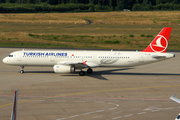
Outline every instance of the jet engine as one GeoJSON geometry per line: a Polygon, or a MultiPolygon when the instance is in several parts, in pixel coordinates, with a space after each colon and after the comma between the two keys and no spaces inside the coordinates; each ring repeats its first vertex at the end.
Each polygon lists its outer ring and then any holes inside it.
{"type": "Polygon", "coordinates": [[[66,73],[75,72],[75,68],[67,65],[54,65],[54,67],[53,68],[55,73],[66,73]]]}

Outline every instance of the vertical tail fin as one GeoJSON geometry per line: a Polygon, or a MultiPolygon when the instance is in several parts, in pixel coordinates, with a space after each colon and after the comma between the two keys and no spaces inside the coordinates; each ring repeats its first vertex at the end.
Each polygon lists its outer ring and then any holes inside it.
{"type": "Polygon", "coordinates": [[[14,96],[13,107],[12,113],[11,116],[11,120],[16,120],[17,112],[17,102],[18,92],[18,88],[15,92],[14,96]]]}
{"type": "Polygon", "coordinates": [[[165,53],[167,49],[170,35],[171,33],[172,28],[170,27],[167,27],[163,28],[160,32],[149,45],[145,50],[141,51],[142,52],[154,52],[165,53]]]}

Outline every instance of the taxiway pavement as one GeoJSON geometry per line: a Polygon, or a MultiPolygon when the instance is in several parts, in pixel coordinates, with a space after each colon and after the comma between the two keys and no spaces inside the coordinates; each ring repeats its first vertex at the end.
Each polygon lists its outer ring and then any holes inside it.
{"type": "MultiPolygon", "coordinates": [[[[94,73],[90,75],[79,76],[77,72],[72,74],[55,74],[52,67],[25,67],[25,74],[19,74],[20,67],[6,65],[1,60],[0,64],[0,120],[10,120],[12,107],[14,91],[19,88],[18,98],[17,119],[20,120],[120,120],[165,120],[174,119],[180,113],[180,105],[177,103],[169,99],[169,97],[176,93],[176,97],[180,99],[180,53],[176,52],[176,57],[168,60],[150,64],[136,67],[126,68],[94,68],[94,73]]],[[[7,56],[10,53],[17,50],[22,50],[19,48],[0,48],[0,60],[7,56]]]]}

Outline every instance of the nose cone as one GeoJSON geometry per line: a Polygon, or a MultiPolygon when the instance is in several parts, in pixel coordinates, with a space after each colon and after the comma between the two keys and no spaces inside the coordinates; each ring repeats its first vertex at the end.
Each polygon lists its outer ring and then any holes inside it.
{"type": "Polygon", "coordinates": [[[2,61],[3,61],[3,63],[7,64],[8,62],[8,60],[6,56],[2,61]]]}

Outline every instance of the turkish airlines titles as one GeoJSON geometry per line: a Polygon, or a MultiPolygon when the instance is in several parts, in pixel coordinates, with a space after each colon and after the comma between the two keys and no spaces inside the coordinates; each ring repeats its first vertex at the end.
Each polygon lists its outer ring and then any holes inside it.
{"type": "Polygon", "coordinates": [[[23,52],[23,55],[26,56],[67,56],[67,53],[60,53],[46,52],[23,52]]]}

